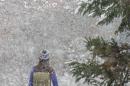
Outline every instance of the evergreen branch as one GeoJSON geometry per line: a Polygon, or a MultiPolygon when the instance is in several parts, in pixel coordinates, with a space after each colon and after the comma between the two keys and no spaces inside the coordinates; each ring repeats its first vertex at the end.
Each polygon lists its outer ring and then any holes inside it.
{"type": "Polygon", "coordinates": [[[96,24],[102,25],[112,23],[115,18],[122,17],[121,23],[117,30],[115,32],[116,34],[120,32],[127,31],[125,30],[130,30],[130,2],[127,0],[88,0],[88,2],[81,1],[83,2],[80,5],[79,13],[83,15],[88,14],[86,13],[92,14],[93,17],[97,17],[97,16],[101,18],[101,20],[96,24]]]}

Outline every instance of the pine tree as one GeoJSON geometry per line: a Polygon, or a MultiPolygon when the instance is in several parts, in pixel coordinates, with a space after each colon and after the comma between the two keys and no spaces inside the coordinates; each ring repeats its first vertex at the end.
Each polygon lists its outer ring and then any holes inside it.
{"type": "Polygon", "coordinates": [[[86,45],[87,49],[93,52],[93,56],[92,59],[88,60],[88,62],[86,63],[72,62],[69,64],[72,68],[72,70],[71,71],[76,78],[76,81],[78,81],[83,78],[85,79],[85,82],[87,82],[91,84],[96,84],[100,86],[124,86],[124,84],[128,82],[129,78],[128,74],[129,68],[130,54],[129,50],[130,46],[127,45],[129,44],[123,44],[119,46],[117,42],[113,39],[110,41],[106,41],[102,38],[100,37],[96,37],[98,38],[92,38],[94,39],[88,38],[86,40],[86,45]],[[95,59],[100,58],[104,60],[104,62],[100,62],[95,59]],[[95,79],[98,78],[100,79],[100,83],[98,80],[95,79]]]}
{"type": "MultiPolygon", "coordinates": [[[[96,86],[123,86],[128,82],[130,77],[129,78],[130,59],[130,51],[129,53],[130,46],[126,43],[120,45],[113,39],[111,39],[111,41],[104,40],[102,37],[98,37],[96,38],[85,38],[86,40],[86,48],[90,51],[92,52],[92,58],[90,59],[85,63],[80,63],[76,61],[72,62],[69,64],[72,69],[71,70],[72,74],[76,77],[76,81],[83,79],[89,84],[92,84],[96,86]],[[102,62],[97,61],[97,57],[99,60],[99,58],[103,60],[102,62]]],[[[96,17],[97,16],[102,18],[101,21],[98,22],[99,25],[108,24],[112,22],[116,18],[122,17],[121,23],[116,32],[114,33],[130,30],[130,0],[85,0],[87,1],[82,1],[82,2],[78,8],[78,12],[83,15],[85,15],[88,13],[94,17],[96,17]]]]}
{"type": "Polygon", "coordinates": [[[115,32],[122,32],[128,30],[130,30],[130,0],[84,0],[83,2],[82,0],[82,4],[81,2],[78,8],[78,12],[83,15],[87,14],[88,12],[91,16],[96,17],[101,17],[101,19],[98,23],[99,25],[108,24],[112,22],[115,18],[119,18],[120,17],[122,18],[121,23],[117,31],[115,32]]]}

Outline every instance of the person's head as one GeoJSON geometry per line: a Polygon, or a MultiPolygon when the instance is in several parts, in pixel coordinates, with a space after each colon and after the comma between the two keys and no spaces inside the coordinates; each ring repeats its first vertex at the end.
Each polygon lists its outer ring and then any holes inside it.
{"type": "Polygon", "coordinates": [[[44,66],[49,66],[49,54],[47,50],[42,50],[41,54],[39,58],[39,63],[43,65],[44,66]]]}

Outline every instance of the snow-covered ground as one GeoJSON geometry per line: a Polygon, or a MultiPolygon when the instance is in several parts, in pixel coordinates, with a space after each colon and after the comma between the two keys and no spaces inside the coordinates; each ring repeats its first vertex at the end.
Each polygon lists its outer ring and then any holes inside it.
{"type": "Polygon", "coordinates": [[[86,85],[80,84],[83,82],[77,83],[75,83],[75,79],[70,75],[68,65],[64,63],[67,62],[71,60],[83,60],[86,58],[90,57],[88,53],[86,51],[85,45],[83,41],[85,36],[89,37],[90,36],[94,37],[99,35],[105,37],[103,38],[110,39],[113,35],[114,37],[113,30],[111,29],[115,29],[119,24],[119,20],[115,20],[115,23],[108,25],[110,26],[106,26],[100,27],[101,26],[96,26],[97,19],[92,18],[87,16],[82,17],[82,16],[74,14],[74,10],[77,6],[75,0],[0,0],[0,71],[1,69],[0,76],[0,86],[27,86],[28,82],[29,73],[31,69],[31,67],[35,65],[38,61],[39,52],[43,49],[48,49],[50,53],[51,63],[55,70],[56,71],[59,83],[59,86],[88,86],[85,84],[86,85]]]}

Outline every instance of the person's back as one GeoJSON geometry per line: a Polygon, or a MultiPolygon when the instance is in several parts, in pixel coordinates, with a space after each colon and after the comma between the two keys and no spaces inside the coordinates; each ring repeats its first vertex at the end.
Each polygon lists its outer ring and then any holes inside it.
{"type": "Polygon", "coordinates": [[[39,59],[39,64],[33,67],[30,75],[29,86],[51,86],[51,80],[53,84],[53,86],[58,86],[57,78],[55,72],[53,68],[49,66],[49,61],[48,54],[46,52],[42,52],[43,54],[39,59]]]}

